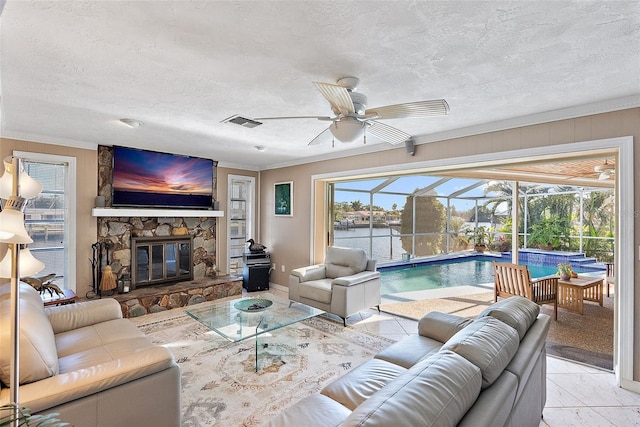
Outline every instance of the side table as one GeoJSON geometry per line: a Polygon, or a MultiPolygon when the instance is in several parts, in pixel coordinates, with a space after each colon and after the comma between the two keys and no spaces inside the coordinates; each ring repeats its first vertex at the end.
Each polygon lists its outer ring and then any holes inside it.
{"type": "Polygon", "coordinates": [[[584,301],[598,302],[600,306],[603,306],[603,285],[604,279],[600,277],[580,276],[581,277],[571,279],[567,281],[560,279],[558,281],[558,306],[578,313],[583,314],[584,310],[584,301]]]}
{"type": "Polygon", "coordinates": [[[60,305],[69,304],[75,303],[77,296],[72,290],[68,289],[63,289],[63,294],[61,295],[55,293],[51,295],[47,292],[40,295],[44,303],[44,306],[60,305]]]}

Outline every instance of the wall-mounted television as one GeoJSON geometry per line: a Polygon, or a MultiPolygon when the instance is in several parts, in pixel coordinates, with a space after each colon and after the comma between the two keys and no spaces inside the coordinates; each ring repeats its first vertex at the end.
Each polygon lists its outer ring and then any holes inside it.
{"type": "Polygon", "coordinates": [[[113,153],[112,200],[113,206],[179,208],[212,209],[214,164],[213,160],[174,154],[157,152],[118,146],[114,146],[113,153]]]}

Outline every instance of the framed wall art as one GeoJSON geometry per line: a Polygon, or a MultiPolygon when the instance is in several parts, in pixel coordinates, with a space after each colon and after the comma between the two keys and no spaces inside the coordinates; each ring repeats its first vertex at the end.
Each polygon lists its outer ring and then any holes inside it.
{"type": "Polygon", "coordinates": [[[275,196],[274,205],[274,214],[277,216],[286,216],[293,217],[293,182],[292,181],[288,182],[274,183],[274,198],[275,196]]]}

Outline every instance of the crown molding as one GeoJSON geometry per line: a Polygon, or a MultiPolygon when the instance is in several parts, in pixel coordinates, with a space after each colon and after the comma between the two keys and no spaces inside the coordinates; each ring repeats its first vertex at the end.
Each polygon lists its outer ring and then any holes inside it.
{"type": "Polygon", "coordinates": [[[97,151],[99,144],[81,141],[37,134],[33,134],[20,132],[3,131],[2,138],[12,139],[33,142],[51,145],[57,145],[67,147],[86,149],[97,151]]]}

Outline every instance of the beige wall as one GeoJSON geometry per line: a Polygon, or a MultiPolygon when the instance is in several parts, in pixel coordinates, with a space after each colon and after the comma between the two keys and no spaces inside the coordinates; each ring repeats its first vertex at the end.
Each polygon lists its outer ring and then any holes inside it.
{"type": "MultiPolygon", "coordinates": [[[[312,243],[311,234],[313,207],[311,201],[312,185],[311,176],[319,174],[397,165],[399,170],[410,168],[412,162],[424,162],[436,159],[449,159],[491,153],[627,136],[634,137],[634,231],[634,248],[640,247],[640,172],[640,108],[582,117],[472,136],[419,145],[413,158],[406,154],[404,147],[388,151],[270,170],[261,171],[261,242],[272,248],[273,261],[278,263],[277,271],[270,277],[273,283],[287,285],[289,270],[320,259],[310,260],[312,243]],[[273,217],[273,184],[278,181],[294,181],[294,218],[273,217]],[[282,273],[280,267],[283,263],[286,267],[286,272],[282,273]]],[[[634,256],[635,321],[634,360],[640,360],[640,265],[638,258],[634,256]]],[[[640,379],[640,363],[634,366],[634,379],[640,379]]]]}
{"type": "MultiPolygon", "coordinates": [[[[76,188],[77,194],[76,231],[76,293],[81,296],[91,289],[92,281],[92,274],[89,259],[91,255],[91,246],[97,239],[96,219],[91,216],[91,212],[97,192],[97,150],[83,149],[0,138],[0,159],[12,155],[13,150],[73,157],[77,158],[77,183],[76,188]]],[[[4,252],[7,249],[3,248],[0,251],[4,252]]]]}

